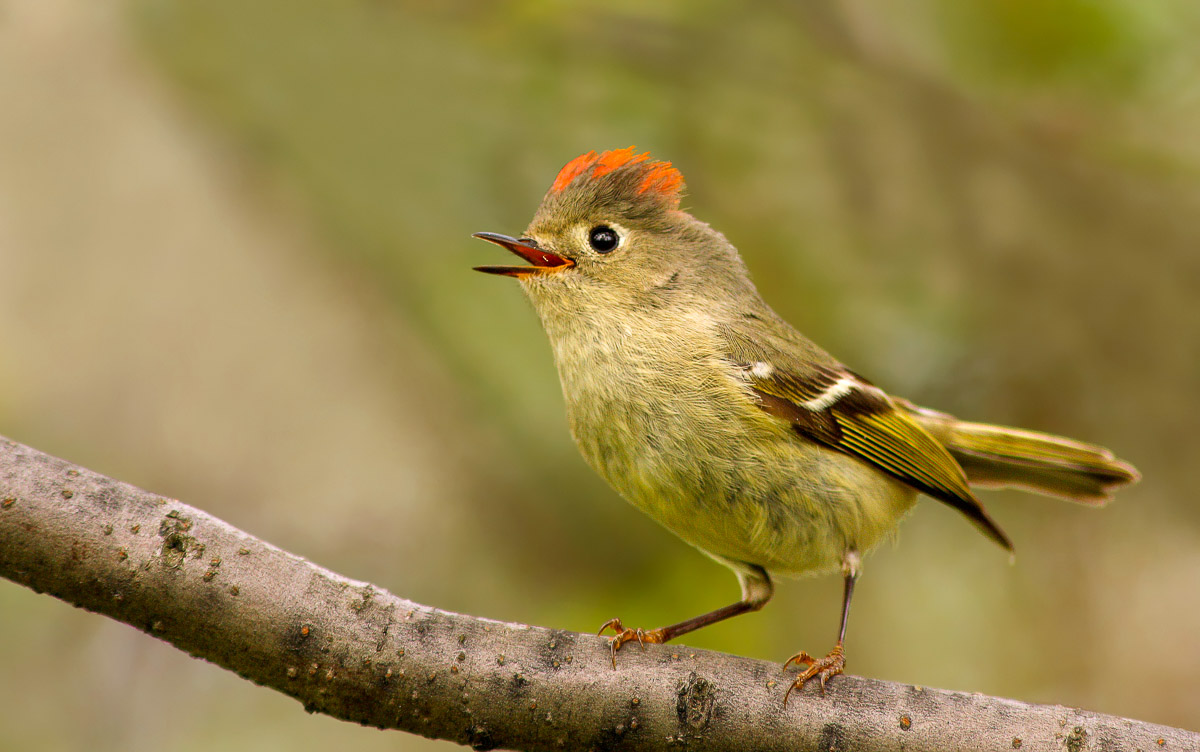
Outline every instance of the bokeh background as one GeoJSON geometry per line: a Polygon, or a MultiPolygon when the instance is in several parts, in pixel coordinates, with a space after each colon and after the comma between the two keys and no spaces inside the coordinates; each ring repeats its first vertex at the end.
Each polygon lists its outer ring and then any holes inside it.
{"type": "MultiPolygon", "coordinates": [[[[963,416],[1064,433],[1111,446],[1146,477],[1103,512],[1010,492],[984,498],[1019,547],[1015,566],[950,509],[926,500],[903,526],[900,542],[869,557],[849,628],[850,671],[866,676],[1057,703],[1200,729],[1200,302],[1200,7],[1189,0],[914,0],[907,2],[436,3],[322,0],[0,0],[0,433],[206,510],[332,569],[446,609],[587,632],[614,614],[647,628],[691,616],[736,598],[734,578],[627,506],[584,466],[569,439],[549,347],[515,284],[469,271],[503,253],[468,237],[473,230],[520,232],[558,168],[579,152],[636,144],[678,164],[690,183],[686,205],[740,246],[765,296],[783,315],[859,371],[894,392],[963,416]]],[[[0,581],[0,750],[213,750],[421,749],[450,746],[333,721],[130,629],[0,581]]],[[[800,648],[823,653],[834,638],[841,583],[833,577],[782,583],[768,609],[688,636],[684,643],[778,661],[800,648]]]]}

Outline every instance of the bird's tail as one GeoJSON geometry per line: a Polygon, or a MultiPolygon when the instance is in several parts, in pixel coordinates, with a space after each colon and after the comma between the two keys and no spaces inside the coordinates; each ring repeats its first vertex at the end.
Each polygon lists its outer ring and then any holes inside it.
{"type": "Polygon", "coordinates": [[[945,446],[960,464],[972,486],[991,487],[1012,487],[1086,504],[1101,505],[1107,503],[1118,488],[1139,481],[1140,475],[1133,466],[1118,459],[1107,449],[1058,436],[1015,428],[962,421],[949,415],[919,407],[902,400],[895,401],[945,446]]]}

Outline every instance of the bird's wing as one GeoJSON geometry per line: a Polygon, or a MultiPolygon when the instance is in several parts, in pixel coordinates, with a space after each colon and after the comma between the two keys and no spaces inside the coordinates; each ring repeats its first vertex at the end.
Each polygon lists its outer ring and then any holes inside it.
{"type": "Polygon", "coordinates": [[[906,413],[896,408],[888,395],[803,339],[794,343],[771,336],[750,338],[733,336],[728,359],[742,370],[761,409],[778,418],[788,421],[797,434],[857,458],[924,493],[957,508],[998,544],[1012,551],[1011,541],[990,517],[968,487],[965,474],[946,448],[906,413]],[[801,357],[794,352],[793,344],[812,351],[801,357]]]}

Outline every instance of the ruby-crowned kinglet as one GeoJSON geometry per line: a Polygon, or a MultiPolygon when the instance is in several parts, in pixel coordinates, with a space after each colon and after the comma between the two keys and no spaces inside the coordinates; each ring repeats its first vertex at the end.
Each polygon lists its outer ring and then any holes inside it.
{"type": "Polygon", "coordinates": [[[678,208],[684,179],[669,163],[650,161],[630,148],[576,157],[560,171],[522,237],[477,233],[523,258],[530,265],[477,267],[479,271],[517,278],[534,306],[551,341],[563,389],[571,433],[588,463],[630,502],[688,542],[735,571],[743,594],[737,603],[674,625],[643,631],[610,619],[612,658],[627,641],[661,643],[720,620],[761,608],[773,595],[772,575],[802,575],[841,569],[845,585],[839,634],[833,650],[820,660],[802,651],[785,662],[806,665],[787,692],[818,676],[822,684],[843,670],[846,621],[861,557],[893,529],[922,493],[956,507],[989,538],[1011,551],[1012,544],[968,487],[1015,487],[1093,505],[1104,504],[1116,488],[1138,480],[1137,471],[1102,448],[1031,431],[961,421],[888,395],[799,334],[760,298],[736,249],[717,231],[678,208]]]}

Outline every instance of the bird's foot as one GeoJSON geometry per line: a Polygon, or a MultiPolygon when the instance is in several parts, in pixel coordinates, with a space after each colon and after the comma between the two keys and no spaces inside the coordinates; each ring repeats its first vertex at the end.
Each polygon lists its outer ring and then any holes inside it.
{"type": "Polygon", "coordinates": [[[809,680],[815,677],[819,678],[822,692],[824,693],[826,682],[832,677],[843,673],[845,662],[843,644],[839,641],[826,657],[817,659],[802,651],[789,658],[782,667],[786,670],[792,663],[805,664],[808,668],[798,675],[785,695],[784,704],[786,705],[788,698],[793,690],[800,689],[809,680]]]}
{"type": "Polygon", "coordinates": [[[604,623],[597,634],[602,634],[610,628],[616,633],[609,640],[613,668],[616,669],[616,653],[624,644],[636,640],[643,649],[646,643],[659,644],[666,641],[662,629],[644,630],[640,628],[634,629],[625,628],[619,618],[613,618],[604,623]]]}

